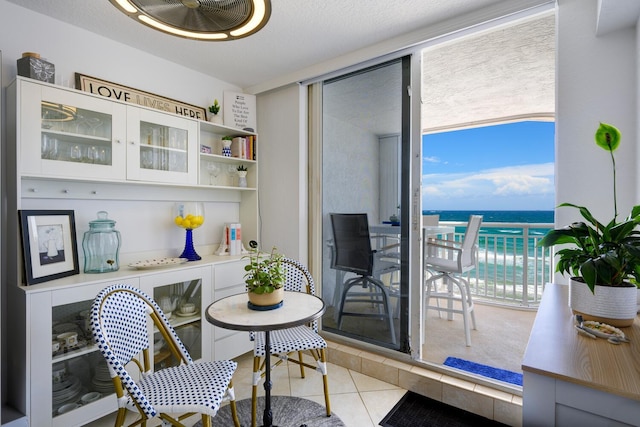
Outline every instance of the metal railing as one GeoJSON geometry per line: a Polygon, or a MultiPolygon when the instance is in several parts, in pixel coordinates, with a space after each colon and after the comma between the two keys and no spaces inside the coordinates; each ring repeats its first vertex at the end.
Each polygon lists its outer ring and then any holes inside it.
{"type": "MultiPolygon", "coordinates": [[[[474,298],[487,302],[528,307],[534,307],[539,304],[545,284],[553,281],[554,263],[552,248],[537,247],[537,243],[554,224],[548,223],[499,223],[483,222],[481,228],[478,241],[478,258],[476,268],[466,274],[474,298]]],[[[453,222],[441,221],[441,224],[456,226],[455,240],[463,240],[467,222],[453,222]]]]}

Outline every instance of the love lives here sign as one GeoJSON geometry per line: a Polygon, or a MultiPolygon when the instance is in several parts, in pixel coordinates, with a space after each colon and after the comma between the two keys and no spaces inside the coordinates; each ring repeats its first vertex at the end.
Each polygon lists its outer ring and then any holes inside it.
{"type": "Polygon", "coordinates": [[[192,105],[154,94],[85,75],[79,73],[75,73],[75,85],[77,89],[108,98],[159,110],[170,113],[195,119],[206,120],[206,113],[204,108],[192,105]]]}

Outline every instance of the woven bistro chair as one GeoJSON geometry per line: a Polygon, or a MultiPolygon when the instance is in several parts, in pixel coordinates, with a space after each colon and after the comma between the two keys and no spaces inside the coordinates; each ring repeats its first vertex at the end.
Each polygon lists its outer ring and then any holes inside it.
{"type": "Polygon", "coordinates": [[[91,323],[94,340],[105,359],[115,387],[118,405],[115,427],[123,427],[128,410],[138,413],[141,417],[129,425],[146,425],[148,420],[159,417],[163,426],[185,426],[180,421],[196,413],[201,413],[202,427],[212,427],[211,417],[215,416],[224,400],[230,400],[231,411],[235,426],[239,426],[232,384],[232,378],[238,363],[231,361],[218,361],[195,363],[157,303],[142,291],[125,284],[116,284],[103,289],[95,298],[91,311],[91,323]],[[148,326],[149,316],[180,365],[153,371],[152,355],[148,350],[153,348],[153,331],[148,326]],[[131,361],[135,364],[140,373],[139,379],[135,379],[126,368],[131,361]]]}
{"type": "MultiPolygon", "coordinates": [[[[318,325],[316,319],[308,325],[303,325],[290,328],[270,331],[270,355],[275,356],[277,360],[272,367],[278,366],[285,360],[299,365],[301,378],[305,378],[305,367],[318,371],[322,376],[327,418],[331,415],[328,381],[326,351],[327,343],[318,333],[318,325]],[[308,352],[315,361],[316,366],[310,364],[303,360],[303,352],[308,352]],[[296,353],[295,357],[289,357],[296,353]]],[[[313,278],[307,268],[297,261],[289,258],[283,258],[282,262],[286,275],[284,287],[285,291],[304,292],[315,296],[315,286],[313,278]]],[[[252,427],[256,427],[257,407],[257,392],[260,379],[265,376],[265,332],[250,332],[250,337],[254,342],[253,384],[252,391],[252,427]]]]}

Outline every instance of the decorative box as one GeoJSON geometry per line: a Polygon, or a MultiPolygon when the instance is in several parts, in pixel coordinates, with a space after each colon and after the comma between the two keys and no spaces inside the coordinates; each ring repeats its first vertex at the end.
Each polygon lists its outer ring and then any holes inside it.
{"type": "Polygon", "coordinates": [[[18,75],[50,83],[54,83],[55,75],[55,65],[41,58],[39,54],[30,52],[24,52],[22,57],[17,62],[17,73],[18,75]]]}

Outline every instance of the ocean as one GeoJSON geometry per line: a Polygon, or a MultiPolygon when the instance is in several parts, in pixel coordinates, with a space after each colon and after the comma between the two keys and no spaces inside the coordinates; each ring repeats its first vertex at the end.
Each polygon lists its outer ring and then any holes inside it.
{"type": "MultiPolygon", "coordinates": [[[[549,249],[537,247],[537,243],[553,225],[554,219],[554,211],[521,210],[508,211],[490,210],[466,210],[462,211],[436,210],[424,210],[422,214],[440,214],[440,221],[467,222],[470,215],[483,215],[483,221],[479,235],[479,260],[478,269],[472,273],[476,280],[476,285],[484,288],[481,292],[487,295],[491,295],[504,285],[513,286],[521,286],[526,283],[545,283],[549,277],[550,264],[553,258],[549,249]],[[525,240],[523,226],[517,227],[492,226],[491,223],[500,223],[549,224],[549,227],[528,228],[525,240]],[[526,261],[527,269],[523,269],[526,261]]],[[[463,236],[466,226],[456,226],[456,235],[463,236]]],[[[532,296],[535,300],[538,296],[536,290],[532,290],[532,296]]]]}
{"type": "Polygon", "coordinates": [[[423,210],[423,215],[436,214],[440,214],[440,221],[449,221],[464,222],[468,221],[470,215],[483,215],[483,223],[492,222],[515,223],[548,223],[553,224],[554,220],[554,210],[515,210],[511,211],[493,210],[423,210]]]}

